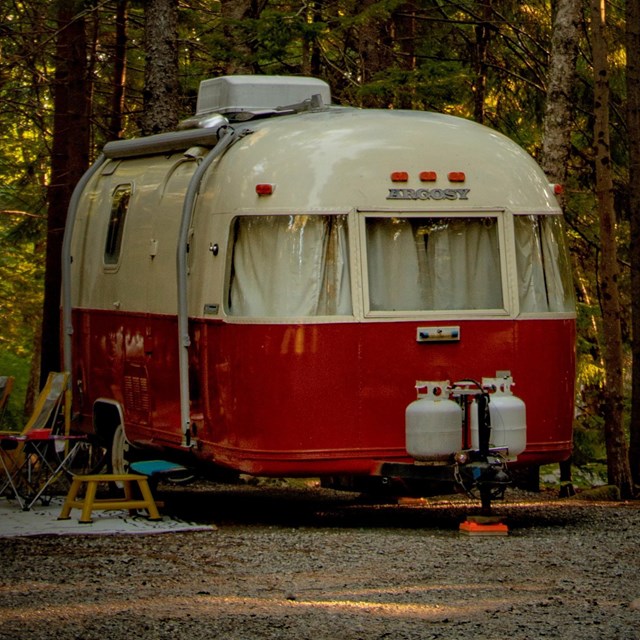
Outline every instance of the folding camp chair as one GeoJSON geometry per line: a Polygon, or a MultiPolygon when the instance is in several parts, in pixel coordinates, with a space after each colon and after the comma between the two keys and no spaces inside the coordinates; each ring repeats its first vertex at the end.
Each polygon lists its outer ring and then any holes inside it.
{"type": "Polygon", "coordinates": [[[86,440],[86,436],[74,436],[69,433],[69,418],[70,414],[68,384],[68,373],[50,373],[45,384],[36,401],[34,410],[21,434],[0,433],[0,462],[6,479],[4,484],[0,489],[0,496],[10,487],[22,509],[28,509],[40,498],[46,499],[46,492],[75,453],[82,442],[86,440]]]}

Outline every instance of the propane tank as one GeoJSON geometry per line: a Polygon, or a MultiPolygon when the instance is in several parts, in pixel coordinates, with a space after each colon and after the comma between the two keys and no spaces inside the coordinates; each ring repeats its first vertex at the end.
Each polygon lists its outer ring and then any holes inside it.
{"type": "Polygon", "coordinates": [[[407,452],[414,458],[420,460],[445,460],[461,448],[462,432],[462,411],[459,405],[449,398],[449,381],[429,382],[418,381],[415,386],[418,391],[418,398],[407,406],[405,414],[407,452]]]}
{"type": "MultiPolygon", "coordinates": [[[[493,391],[490,395],[489,410],[491,429],[489,442],[490,448],[505,448],[509,451],[505,457],[514,460],[526,448],[526,411],[524,402],[512,393],[511,388],[513,381],[511,377],[504,378],[482,378],[482,387],[493,391]]],[[[477,401],[474,400],[471,407],[471,440],[472,448],[479,449],[479,422],[477,401]]]]}

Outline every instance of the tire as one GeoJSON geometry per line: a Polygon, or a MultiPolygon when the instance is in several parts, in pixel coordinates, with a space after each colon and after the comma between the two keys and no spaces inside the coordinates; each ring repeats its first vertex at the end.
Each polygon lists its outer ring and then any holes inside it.
{"type": "Polygon", "coordinates": [[[123,474],[128,472],[130,461],[129,456],[131,447],[126,438],[122,424],[119,424],[114,431],[109,452],[108,460],[109,472],[116,474],[123,474]]]}

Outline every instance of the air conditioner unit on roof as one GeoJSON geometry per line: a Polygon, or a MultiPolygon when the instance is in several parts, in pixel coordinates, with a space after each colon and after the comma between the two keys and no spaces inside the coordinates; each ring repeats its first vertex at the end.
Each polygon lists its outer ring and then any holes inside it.
{"type": "Polygon", "coordinates": [[[246,111],[252,112],[269,111],[303,102],[315,95],[320,94],[323,104],[330,104],[331,98],[329,85],[320,79],[306,77],[237,75],[239,76],[225,76],[201,81],[199,89],[196,116],[212,113],[234,113],[246,111]]]}

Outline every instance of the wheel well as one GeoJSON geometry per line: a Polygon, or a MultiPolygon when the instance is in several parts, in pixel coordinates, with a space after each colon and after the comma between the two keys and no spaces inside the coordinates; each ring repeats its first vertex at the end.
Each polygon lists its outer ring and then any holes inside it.
{"type": "Polygon", "coordinates": [[[121,406],[116,402],[108,400],[98,400],[94,403],[93,414],[93,424],[94,430],[100,441],[107,445],[111,443],[115,430],[120,424],[124,424],[121,406]]]}

